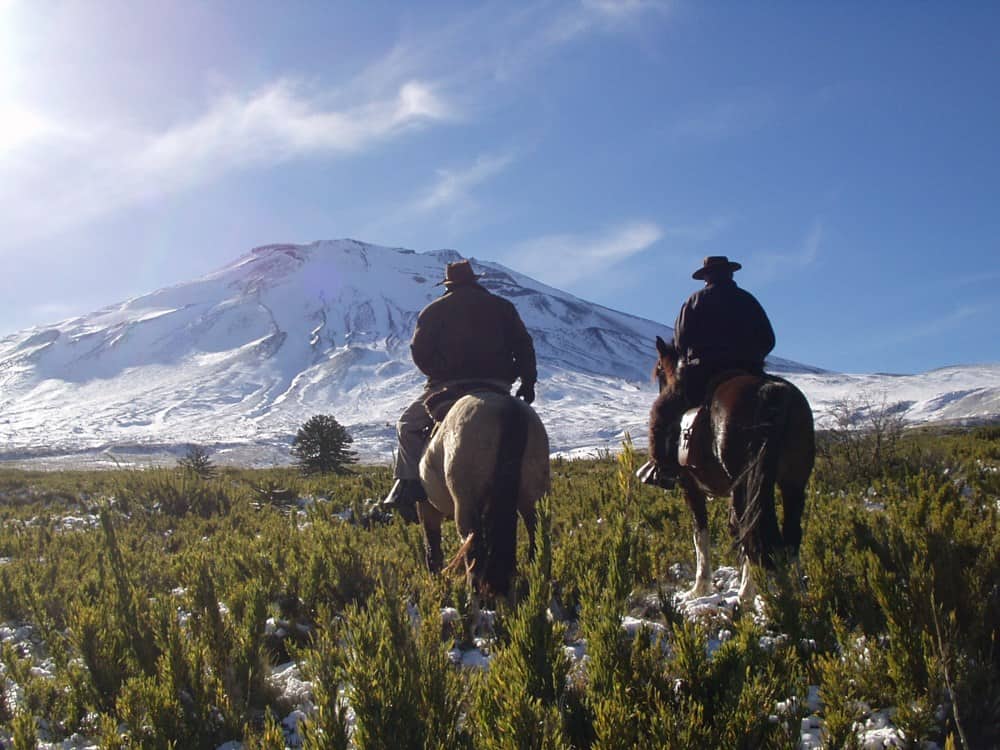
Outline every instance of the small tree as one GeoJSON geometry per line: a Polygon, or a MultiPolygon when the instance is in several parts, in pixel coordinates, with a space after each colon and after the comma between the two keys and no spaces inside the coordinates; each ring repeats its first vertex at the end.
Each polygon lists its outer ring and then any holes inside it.
{"type": "Polygon", "coordinates": [[[817,445],[817,454],[826,461],[828,469],[837,480],[868,485],[877,479],[885,477],[898,462],[900,455],[900,443],[905,424],[902,415],[907,403],[889,402],[885,393],[877,394],[866,390],[859,393],[833,401],[828,411],[831,423],[817,445]]]}
{"type": "Polygon", "coordinates": [[[188,446],[185,456],[178,460],[178,466],[194,474],[203,479],[208,479],[214,476],[216,470],[211,459],[211,452],[203,446],[193,444],[188,446]]]}
{"type": "Polygon", "coordinates": [[[346,430],[332,415],[321,415],[312,416],[298,431],[293,441],[291,453],[297,458],[298,467],[305,473],[346,473],[348,464],[357,463],[357,454],[348,448],[353,440],[346,430]]]}

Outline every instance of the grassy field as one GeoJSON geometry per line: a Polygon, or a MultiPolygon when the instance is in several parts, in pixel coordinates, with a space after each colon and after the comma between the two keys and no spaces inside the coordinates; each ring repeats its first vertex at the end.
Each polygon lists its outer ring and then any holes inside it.
{"type": "MultiPolygon", "coordinates": [[[[0,616],[6,689],[0,702],[0,739],[16,749],[63,742],[111,748],[214,748],[234,740],[249,748],[284,748],[287,740],[276,722],[297,707],[270,677],[275,666],[295,661],[309,685],[309,710],[298,731],[304,748],[364,747],[797,748],[810,685],[818,689],[825,746],[856,747],[859,725],[876,709],[891,708],[893,723],[915,748],[924,740],[952,747],[996,748],[1000,736],[1000,429],[909,432],[887,448],[864,434],[825,437],[810,488],[801,561],[803,582],[786,574],[762,582],[764,617],[726,611],[692,621],[678,612],[672,594],[690,585],[693,569],[690,518],[680,495],[634,485],[632,451],[588,461],[555,461],[538,553],[529,566],[522,532],[517,607],[498,606],[492,636],[476,643],[463,579],[426,574],[420,532],[399,522],[368,527],[358,521],[368,499],[384,496],[392,480],[386,467],[363,467],[348,476],[304,477],[291,470],[219,470],[209,480],[178,470],[38,473],[0,470],[0,616]],[[490,656],[489,670],[456,668],[453,655],[476,645],[490,656]],[[621,628],[625,615],[641,617],[648,627],[638,637],[621,628]],[[586,660],[573,661],[565,646],[585,644],[586,660]]],[[[727,505],[711,504],[711,532],[720,565],[738,564],[726,535],[727,505]]],[[[458,547],[452,526],[447,527],[445,554],[458,547]]]]}

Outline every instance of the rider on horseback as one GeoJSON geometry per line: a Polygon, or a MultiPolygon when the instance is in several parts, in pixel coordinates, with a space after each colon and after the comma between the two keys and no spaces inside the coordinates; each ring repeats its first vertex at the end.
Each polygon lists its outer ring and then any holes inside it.
{"type": "Polygon", "coordinates": [[[411,344],[412,360],[428,378],[423,393],[404,412],[397,423],[398,453],[395,469],[396,481],[390,493],[380,505],[384,508],[395,508],[406,521],[417,522],[416,502],[427,499],[419,477],[419,465],[433,422],[425,405],[427,397],[444,389],[473,385],[490,387],[508,394],[512,383],[519,377],[521,384],[515,396],[530,404],[535,398],[534,387],[537,379],[536,360],[532,339],[512,303],[490,292],[479,284],[468,259],[447,264],[445,279],[441,282],[446,288],[445,294],[425,307],[419,315],[411,344]]]}
{"type": "Polygon", "coordinates": [[[765,357],[774,348],[775,338],[771,323],[758,301],[749,293],[736,285],[732,275],[742,266],[724,256],[708,256],[692,276],[695,280],[705,280],[705,287],[691,295],[682,307],[674,326],[674,343],[680,358],[677,389],[664,391],[654,402],[650,433],[651,457],[657,468],[661,486],[674,486],[680,468],[677,457],[681,418],[686,410],[704,402],[719,376],[728,371],[739,371],[762,376],[765,357]]]}

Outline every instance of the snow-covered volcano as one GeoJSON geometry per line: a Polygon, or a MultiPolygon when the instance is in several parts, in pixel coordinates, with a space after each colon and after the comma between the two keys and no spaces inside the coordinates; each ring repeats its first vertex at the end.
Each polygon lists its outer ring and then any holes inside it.
{"type": "MultiPolygon", "coordinates": [[[[27,450],[63,453],[108,446],[167,446],[192,442],[220,445],[256,444],[284,449],[299,425],[314,413],[330,413],[349,426],[363,455],[388,455],[394,442],[393,422],[421,388],[422,378],[411,363],[408,345],[419,310],[444,290],[438,284],[447,263],[462,257],[453,250],[422,253],[344,240],[303,245],[262,246],[215,273],[51,326],[32,329],[0,340],[0,434],[6,455],[27,450]]],[[[619,436],[623,426],[615,391],[634,393],[648,376],[654,336],[669,334],[667,327],[593,305],[491,263],[474,261],[489,289],[514,300],[534,338],[542,375],[539,395],[555,424],[563,414],[564,437],[554,437],[554,446],[567,447],[619,436]]],[[[633,429],[642,423],[642,409],[632,416],[633,429]]]]}
{"type": "MultiPolygon", "coordinates": [[[[215,273],[51,326],[37,327],[0,340],[0,457],[134,451],[144,455],[193,443],[213,445],[240,461],[282,461],[295,429],[313,413],[331,413],[349,428],[363,457],[388,457],[394,444],[394,421],[421,388],[423,379],[410,362],[408,344],[419,309],[440,294],[444,264],[462,257],[452,249],[423,253],[342,240],[302,245],[262,246],[215,273]]],[[[514,301],[534,338],[540,370],[537,407],[550,432],[553,448],[561,451],[617,445],[627,431],[641,439],[654,390],[649,381],[655,335],[670,336],[669,327],[592,304],[491,262],[472,259],[487,288],[514,301]]],[[[963,379],[960,395],[950,401],[951,416],[958,418],[1000,413],[997,368],[987,369],[972,379],[993,379],[992,387],[978,390],[963,379]],[[965,414],[959,405],[975,390],[976,412],[965,414]]],[[[851,387],[850,376],[835,376],[785,360],[771,359],[770,366],[823,396],[851,387]]],[[[923,420],[936,416],[920,399],[908,398],[923,420]]]]}

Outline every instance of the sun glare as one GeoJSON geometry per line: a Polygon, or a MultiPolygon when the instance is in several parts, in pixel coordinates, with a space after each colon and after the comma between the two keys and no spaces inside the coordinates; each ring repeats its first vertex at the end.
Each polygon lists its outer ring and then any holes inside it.
{"type": "Polygon", "coordinates": [[[15,45],[12,43],[16,35],[16,2],[12,0],[0,0],[0,157],[16,149],[49,129],[44,118],[19,103],[17,93],[19,85],[24,83],[20,79],[21,70],[15,55],[15,45]]]}
{"type": "Polygon", "coordinates": [[[33,138],[39,136],[49,129],[43,118],[12,103],[0,101],[0,156],[25,144],[33,138]]]}

